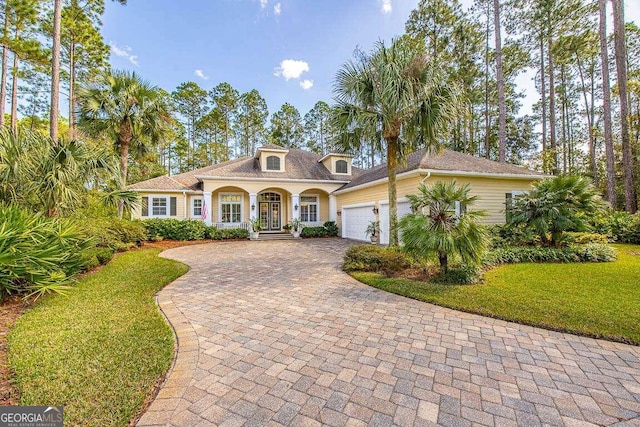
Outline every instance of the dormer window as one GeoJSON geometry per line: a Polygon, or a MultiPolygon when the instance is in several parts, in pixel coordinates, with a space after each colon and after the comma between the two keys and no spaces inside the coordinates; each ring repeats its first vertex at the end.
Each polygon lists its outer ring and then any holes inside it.
{"type": "Polygon", "coordinates": [[[331,174],[344,175],[351,175],[352,173],[351,162],[352,158],[350,155],[344,154],[329,153],[323,157],[319,160],[331,174]]]}
{"type": "Polygon", "coordinates": [[[336,163],[336,173],[345,174],[349,173],[348,172],[348,163],[344,160],[337,160],[336,163]]]}
{"type": "Polygon", "coordinates": [[[271,155],[267,157],[266,162],[266,169],[270,171],[279,171],[281,170],[280,165],[280,157],[271,155]]]}

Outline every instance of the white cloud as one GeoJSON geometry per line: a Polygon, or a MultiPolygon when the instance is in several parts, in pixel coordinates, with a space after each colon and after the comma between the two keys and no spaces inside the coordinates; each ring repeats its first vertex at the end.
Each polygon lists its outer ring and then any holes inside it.
{"type": "Polygon", "coordinates": [[[260,0],[260,5],[262,9],[266,8],[267,4],[268,4],[268,0],[260,0]]]}
{"type": "Polygon", "coordinates": [[[201,69],[197,69],[194,71],[194,75],[204,80],[208,80],[209,77],[205,75],[203,70],[201,69]]]}
{"type": "Polygon", "coordinates": [[[274,6],[273,10],[275,15],[280,15],[281,13],[281,3],[276,3],[274,6]]]}
{"type": "Polygon", "coordinates": [[[381,4],[381,11],[385,14],[391,13],[392,11],[392,1],[390,0],[380,0],[381,4]]]}
{"type": "Polygon", "coordinates": [[[305,79],[299,83],[300,87],[306,90],[310,89],[314,85],[313,80],[305,79]]]}
{"type": "Polygon", "coordinates": [[[132,48],[125,45],[121,46],[117,46],[116,42],[111,41],[109,44],[112,53],[117,56],[125,58],[128,58],[129,62],[136,66],[139,66],[138,56],[132,54],[132,48]]]}
{"type": "Polygon", "coordinates": [[[299,60],[286,59],[280,62],[280,66],[275,68],[274,75],[278,77],[282,76],[287,80],[294,78],[295,79],[299,78],[303,73],[309,71],[309,66],[307,62],[299,60]]]}

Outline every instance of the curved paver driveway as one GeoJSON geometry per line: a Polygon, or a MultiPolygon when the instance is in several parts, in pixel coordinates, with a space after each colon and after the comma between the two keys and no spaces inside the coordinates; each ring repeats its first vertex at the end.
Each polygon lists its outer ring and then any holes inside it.
{"type": "Polygon", "coordinates": [[[163,255],[189,264],[192,270],[161,291],[157,300],[178,332],[179,350],[174,369],[139,425],[344,425],[541,425],[640,425],[640,348],[543,330],[446,309],[397,296],[362,285],[338,270],[342,256],[349,243],[338,238],[302,241],[242,242],[208,244],[167,250],[163,255]]]}

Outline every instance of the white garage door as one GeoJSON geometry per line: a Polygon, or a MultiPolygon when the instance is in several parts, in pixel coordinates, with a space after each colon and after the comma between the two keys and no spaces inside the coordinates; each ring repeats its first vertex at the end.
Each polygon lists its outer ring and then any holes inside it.
{"type": "Polygon", "coordinates": [[[366,234],[366,230],[371,221],[375,221],[375,216],[373,212],[373,203],[372,205],[347,208],[342,208],[342,237],[351,239],[364,241],[369,240],[368,236],[366,234]]]}
{"type": "MultiPolygon", "coordinates": [[[[379,206],[380,236],[380,244],[389,244],[389,206],[388,202],[381,202],[379,206]]],[[[401,200],[403,201],[398,201],[398,220],[411,212],[411,206],[409,202],[405,200],[401,200]]]]}

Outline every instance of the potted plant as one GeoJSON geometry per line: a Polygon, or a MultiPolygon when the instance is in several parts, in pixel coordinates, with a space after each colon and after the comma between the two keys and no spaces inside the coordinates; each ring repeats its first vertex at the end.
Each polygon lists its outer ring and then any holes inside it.
{"type": "Polygon", "coordinates": [[[250,221],[250,239],[253,240],[257,240],[259,236],[259,233],[262,228],[262,223],[260,219],[259,218],[255,218],[250,221]]]}
{"type": "Polygon", "coordinates": [[[302,221],[298,218],[294,218],[291,223],[291,233],[294,237],[295,238],[299,238],[303,226],[302,221]]]}
{"type": "Polygon", "coordinates": [[[372,243],[376,244],[378,240],[379,228],[379,221],[371,221],[368,226],[365,232],[368,237],[369,235],[371,242],[372,243]]]}

